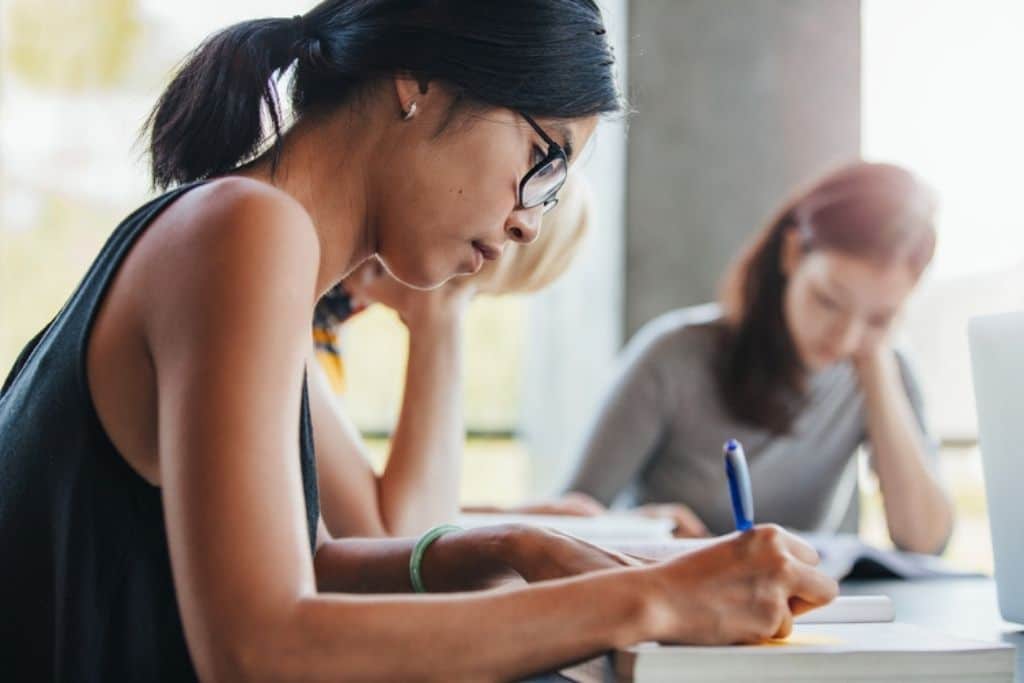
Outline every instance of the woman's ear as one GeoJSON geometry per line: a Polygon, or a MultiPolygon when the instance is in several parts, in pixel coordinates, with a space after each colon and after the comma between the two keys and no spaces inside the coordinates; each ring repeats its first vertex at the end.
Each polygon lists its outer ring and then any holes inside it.
{"type": "Polygon", "coordinates": [[[453,97],[451,90],[445,87],[441,82],[418,78],[406,73],[400,73],[393,77],[394,87],[400,116],[407,120],[418,115],[422,116],[426,113],[430,121],[437,122],[443,120],[450,108],[453,97]]]}
{"type": "Polygon", "coordinates": [[[785,229],[782,239],[782,246],[780,252],[780,268],[782,273],[788,280],[797,269],[806,252],[804,239],[797,228],[792,226],[785,229]]]}
{"type": "Polygon", "coordinates": [[[411,118],[410,113],[414,116],[418,108],[422,108],[422,104],[417,104],[417,100],[422,98],[426,93],[426,89],[422,87],[420,81],[410,75],[396,75],[394,79],[395,91],[401,116],[404,118],[411,118]]]}

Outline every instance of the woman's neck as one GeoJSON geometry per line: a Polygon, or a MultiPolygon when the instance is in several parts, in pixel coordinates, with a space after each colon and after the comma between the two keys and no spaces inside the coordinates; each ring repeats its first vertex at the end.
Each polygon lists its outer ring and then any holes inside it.
{"type": "Polygon", "coordinates": [[[330,120],[300,120],[282,138],[276,165],[271,150],[235,173],[265,182],[287,193],[304,207],[311,218],[318,235],[321,256],[317,281],[318,293],[323,294],[376,251],[376,242],[369,209],[370,186],[368,169],[371,161],[372,137],[353,133],[357,126],[347,127],[346,133],[342,133],[336,116],[330,120]]]}

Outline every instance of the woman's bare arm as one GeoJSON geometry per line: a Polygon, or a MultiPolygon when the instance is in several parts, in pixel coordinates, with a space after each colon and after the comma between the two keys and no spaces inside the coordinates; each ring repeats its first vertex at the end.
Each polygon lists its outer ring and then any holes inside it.
{"type": "Polygon", "coordinates": [[[371,467],[365,444],[357,428],[343,410],[340,402],[333,393],[323,370],[310,349],[307,365],[308,386],[311,418],[316,447],[318,480],[322,515],[328,531],[333,537],[385,537],[391,535],[380,506],[379,479],[371,467]]]}
{"type": "Polygon", "coordinates": [[[924,435],[908,398],[895,353],[886,344],[857,359],[856,366],[864,398],[868,434],[873,464],[878,476],[890,535],[895,544],[902,549],[925,553],[939,552],[951,535],[954,516],[952,503],[928,463],[924,435]]]}
{"type": "Polygon", "coordinates": [[[311,371],[311,402],[322,490],[324,519],[331,533],[337,537],[417,535],[436,524],[452,521],[457,513],[464,438],[462,407],[462,324],[465,310],[473,292],[465,277],[428,292],[414,290],[394,280],[375,260],[362,265],[352,276],[361,295],[396,310],[409,332],[408,353],[402,406],[384,471],[378,477],[367,464],[364,443],[317,368],[311,371]]]}
{"type": "Polygon", "coordinates": [[[342,537],[414,536],[437,524],[453,521],[457,513],[464,435],[461,390],[461,356],[458,324],[438,325],[435,335],[427,329],[411,332],[410,349],[401,414],[393,436],[385,470],[379,476],[371,469],[362,437],[332,393],[319,367],[312,361],[308,364],[310,400],[325,521],[332,535],[342,537]]]}
{"type": "MultiPolygon", "coordinates": [[[[152,305],[145,330],[158,376],[159,453],[164,505],[174,582],[188,646],[199,675],[203,680],[501,680],[520,676],[611,647],[649,638],[726,642],[764,636],[788,628],[791,600],[816,604],[830,599],[835,586],[812,570],[800,542],[772,529],[758,530],[699,555],[659,567],[616,569],[509,591],[422,597],[363,597],[319,594],[304,510],[298,447],[299,404],[317,255],[308,221],[297,207],[263,195],[225,202],[216,220],[198,214],[188,222],[196,234],[186,259],[152,265],[152,305]],[[238,339],[248,340],[244,354],[238,352],[238,339]],[[714,620],[722,612],[734,619],[714,620]]],[[[376,554],[364,549],[364,564],[384,572],[407,561],[403,551],[376,554]]]]}
{"type": "Polygon", "coordinates": [[[420,309],[415,316],[403,315],[409,334],[409,350],[401,412],[392,438],[390,454],[380,481],[379,491],[382,514],[386,527],[393,536],[419,534],[435,524],[453,521],[459,510],[459,495],[464,440],[463,401],[463,364],[462,341],[465,297],[457,297],[454,303],[441,292],[421,297],[420,309]]]}

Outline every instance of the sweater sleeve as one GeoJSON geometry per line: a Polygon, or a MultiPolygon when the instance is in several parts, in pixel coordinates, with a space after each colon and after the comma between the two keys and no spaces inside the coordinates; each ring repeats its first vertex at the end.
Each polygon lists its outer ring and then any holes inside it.
{"type": "Polygon", "coordinates": [[[566,490],[586,493],[608,506],[632,482],[656,450],[668,426],[666,394],[671,377],[663,371],[662,362],[671,345],[676,341],[670,330],[656,320],[640,331],[626,347],[611,387],[604,397],[596,414],[587,429],[574,471],[566,490]]]}

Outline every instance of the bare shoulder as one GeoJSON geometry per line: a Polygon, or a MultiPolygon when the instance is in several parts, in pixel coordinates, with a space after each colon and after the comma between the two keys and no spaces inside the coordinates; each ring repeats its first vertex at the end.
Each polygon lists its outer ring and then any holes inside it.
{"type": "Polygon", "coordinates": [[[240,177],[229,177],[212,181],[185,194],[167,208],[154,222],[145,260],[153,268],[154,286],[160,287],[159,279],[187,274],[197,277],[212,276],[218,273],[229,279],[245,278],[247,274],[269,278],[276,274],[287,279],[310,279],[311,287],[319,260],[319,242],[311,220],[301,204],[282,191],[262,182],[240,177]]]}
{"type": "Polygon", "coordinates": [[[197,199],[197,208],[214,216],[222,218],[230,218],[239,214],[251,217],[265,213],[272,217],[309,221],[308,217],[300,203],[283,191],[264,182],[240,176],[229,176],[209,181],[189,195],[197,199]]]}
{"type": "Polygon", "coordinates": [[[235,248],[241,243],[252,242],[284,255],[305,253],[315,256],[318,249],[316,234],[309,216],[301,205],[288,194],[265,183],[241,177],[229,177],[212,181],[188,193],[168,211],[172,220],[183,225],[178,232],[183,238],[212,246],[222,243],[235,248]]]}
{"type": "Polygon", "coordinates": [[[176,325],[184,317],[194,319],[198,313],[216,310],[218,317],[260,316],[261,308],[276,307],[276,315],[292,316],[286,309],[300,309],[299,317],[310,315],[315,298],[316,278],[319,262],[319,241],[311,220],[301,205],[287,194],[263,182],[237,177],[214,180],[185,194],[156,219],[143,247],[146,306],[147,328],[152,332],[176,325]]]}

